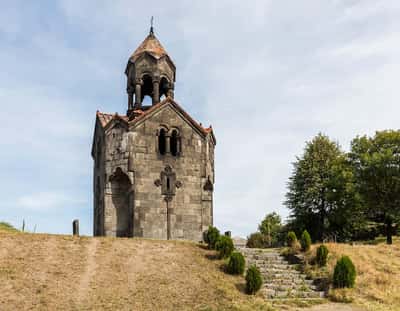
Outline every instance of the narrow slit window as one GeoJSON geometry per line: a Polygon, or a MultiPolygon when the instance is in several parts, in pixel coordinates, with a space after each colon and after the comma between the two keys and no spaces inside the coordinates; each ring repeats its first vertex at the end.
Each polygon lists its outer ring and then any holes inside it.
{"type": "Polygon", "coordinates": [[[158,146],[159,152],[161,155],[165,155],[166,151],[166,133],[165,129],[160,129],[159,133],[158,142],[158,146]]]}

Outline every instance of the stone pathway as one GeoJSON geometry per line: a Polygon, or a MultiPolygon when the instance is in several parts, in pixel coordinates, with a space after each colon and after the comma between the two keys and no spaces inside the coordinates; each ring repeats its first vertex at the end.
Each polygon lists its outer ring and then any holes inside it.
{"type": "Polygon", "coordinates": [[[275,249],[263,249],[239,248],[238,250],[246,257],[246,268],[253,264],[258,267],[263,277],[264,283],[261,291],[266,298],[324,298],[324,291],[318,291],[312,280],[307,279],[307,276],[296,270],[295,265],[291,264],[275,249]]]}

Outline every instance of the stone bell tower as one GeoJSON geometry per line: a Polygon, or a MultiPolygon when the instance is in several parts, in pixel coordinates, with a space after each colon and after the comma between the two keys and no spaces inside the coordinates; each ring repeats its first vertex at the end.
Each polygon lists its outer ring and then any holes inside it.
{"type": "Polygon", "coordinates": [[[186,239],[198,241],[202,239],[202,234],[213,221],[214,161],[214,150],[216,142],[212,127],[205,128],[194,120],[174,99],[174,89],[176,66],[151,29],[150,33],[129,58],[125,72],[127,79],[128,107],[126,115],[97,113],[93,140],[92,155],[94,162],[93,191],[94,195],[94,236],[140,237],[162,239],[186,239]],[[143,105],[144,96],[151,96],[152,104],[147,106],[143,105]]]}
{"type": "Polygon", "coordinates": [[[128,107],[128,116],[133,110],[142,109],[143,98],[147,95],[151,97],[153,105],[159,102],[162,96],[174,98],[174,87],[176,67],[154,34],[153,27],[151,27],[150,33],[138,48],[134,52],[129,59],[125,72],[127,79],[128,107]],[[133,104],[133,98],[135,99],[133,104]]]}

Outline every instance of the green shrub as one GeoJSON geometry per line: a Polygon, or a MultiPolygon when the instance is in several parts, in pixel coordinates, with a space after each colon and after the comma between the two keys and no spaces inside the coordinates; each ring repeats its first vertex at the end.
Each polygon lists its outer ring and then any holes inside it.
{"type": "Polygon", "coordinates": [[[245,278],[246,280],[246,292],[249,294],[254,294],[261,288],[263,280],[260,271],[254,264],[247,269],[245,278]]]}
{"type": "Polygon", "coordinates": [[[209,249],[215,249],[215,245],[218,240],[220,236],[220,232],[219,231],[216,227],[211,226],[210,225],[208,229],[204,234],[204,240],[208,245],[209,249]]]}
{"type": "Polygon", "coordinates": [[[310,235],[307,230],[304,230],[301,236],[301,241],[300,239],[301,247],[302,251],[305,252],[309,250],[311,246],[311,239],[310,235]]]}
{"type": "Polygon", "coordinates": [[[246,246],[249,248],[264,248],[268,246],[268,242],[266,238],[263,234],[259,232],[257,232],[250,234],[247,238],[246,246]]]}
{"type": "Polygon", "coordinates": [[[229,236],[221,235],[215,245],[215,249],[218,251],[220,259],[221,258],[225,258],[229,257],[232,253],[234,249],[233,241],[232,240],[229,236]]]}
{"type": "Polygon", "coordinates": [[[287,245],[290,247],[294,247],[297,242],[297,238],[295,232],[291,231],[289,231],[287,237],[287,245]]]}
{"type": "Polygon", "coordinates": [[[239,252],[234,252],[230,255],[227,267],[227,272],[231,274],[235,274],[242,275],[244,271],[245,265],[245,259],[243,255],[239,252]]]}
{"type": "Polygon", "coordinates": [[[327,259],[329,251],[327,247],[324,245],[320,245],[317,249],[316,257],[316,261],[319,266],[321,267],[326,266],[327,262],[327,259]]]}
{"type": "Polygon", "coordinates": [[[355,267],[351,260],[348,256],[342,256],[337,262],[334,270],[333,279],[333,284],[335,288],[343,288],[347,287],[350,288],[354,287],[356,275],[356,272],[355,267]]]}

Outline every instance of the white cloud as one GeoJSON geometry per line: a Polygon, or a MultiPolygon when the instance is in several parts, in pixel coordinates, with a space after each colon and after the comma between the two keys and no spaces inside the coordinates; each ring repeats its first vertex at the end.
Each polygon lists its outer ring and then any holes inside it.
{"type": "Polygon", "coordinates": [[[57,209],[64,208],[68,205],[75,204],[81,204],[85,202],[84,200],[80,200],[74,199],[74,195],[69,195],[65,193],[61,192],[39,192],[41,193],[36,193],[28,195],[24,195],[18,198],[16,202],[17,206],[26,209],[43,212],[44,211],[57,209]]]}
{"type": "MultiPolygon", "coordinates": [[[[95,109],[124,112],[126,105],[124,68],[127,58],[148,32],[150,15],[155,15],[155,32],[177,65],[176,98],[188,112],[204,124],[212,123],[217,136],[216,159],[215,222],[223,230],[232,230],[234,234],[246,235],[257,228],[257,224],[267,212],[277,211],[285,217],[288,213],[283,204],[287,181],[292,169],[291,163],[302,151],[305,141],[320,132],[324,132],[347,148],[351,139],[357,134],[372,133],[377,129],[398,128],[400,90],[396,85],[400,71],[399,49],[400,9],[398,0],[378,1],[251,1],[185,1],[144,3],[139,1],[97,1],[58,1],[55,7],[37,9],[32,3],[26,10],[10,8],[1,12],[9,12],[8,17],[0,20],[0,84],[0,97],[2,134],[0,164],[5,180],[0,185],[18,199],[18,207],[56,206],[64,210],[69,204],[67,196],[82,198],[86,203],[78,204],[81,218],[86,218],[86,227],[90,228],[91,169],[90,146],[95,109]],[[26,196],[19,193],[20,183],[34,188],[26,196]],[[50,189],[68,189],[61,193],[50,189]]],[[[57,231],[43,221],[41,228],[57,231]]]]}

